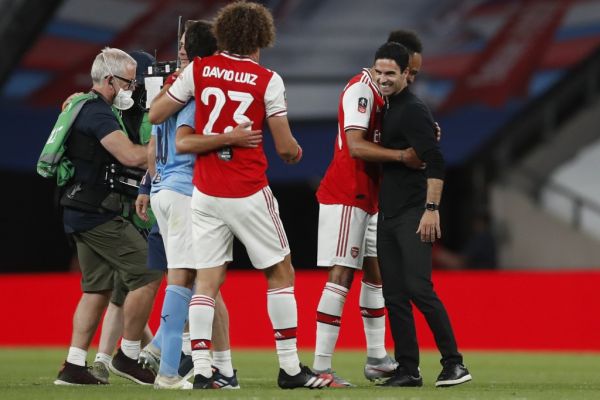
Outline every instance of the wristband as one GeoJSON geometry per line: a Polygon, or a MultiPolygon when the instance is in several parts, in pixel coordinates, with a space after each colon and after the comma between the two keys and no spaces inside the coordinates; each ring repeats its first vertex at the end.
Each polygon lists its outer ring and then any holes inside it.
{"type": "Polygon", "coordinates": [[[139,186],[138,194],[143,195],[149,195],[151,190],[151,182],[152,180],[148,170],[142,179],[140,183],[140,188],[139,186]]]}

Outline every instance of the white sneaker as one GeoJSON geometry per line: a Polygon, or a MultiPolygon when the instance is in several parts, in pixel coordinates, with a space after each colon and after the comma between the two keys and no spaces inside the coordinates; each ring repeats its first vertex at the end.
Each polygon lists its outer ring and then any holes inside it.
{"type": "Polygon", "coordinates": [[[154,388],[157,389],[185,390],[190,390],[193,388],[193,384],[184,379],[179,376],[173,376],[157,375],[156,379],[154,383],[154,388]]]}
{"type": "Polygon", "coordinates": [[[386,357],[380,358],[376,358],[368,357],[364,369],[364,375],[368,380],[373,381],[389,377],[391,377],[399,364],[388,355],[384,356],[386,357]]]}

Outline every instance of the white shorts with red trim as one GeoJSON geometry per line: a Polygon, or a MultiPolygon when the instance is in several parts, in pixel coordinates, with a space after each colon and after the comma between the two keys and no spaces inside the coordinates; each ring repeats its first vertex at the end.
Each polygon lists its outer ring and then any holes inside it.
{"type": "Polygon", "coordinates": [[[151,203],[163,240],[168,264],[168,268],[194,268],[195,264],[195,256],[193,251],[192,240],[191,212],[190,205],[191,197],[171,190],[163,189],[158,192],[151,195],[151,203]]]}
{"type": "Polygon", "coordinates": [[[216,267],[233,260],[233,240],[234,236],[238,238],[246,248],[250,260],[255,268],[260,269],[267,268],[283,260],[290,252],[289,246],[286,234],[279,216],[278,204],[269,187],[267,186],[250,196],[242,198],[227,198],[210,196],[203,193],[194,188],[191,204],[192,212],[192,231],[196,265],[197,269],[216,267]]]}
{"type": "Polygon", "coordinates": [[[372,215],[357,207],[347,206],[338,204],[334,205],[320,204],[319,217],[317,266],[329,267],[338,265],[362,270],[363,257],[377,257],[376,242],[377,214],[372,215]]]}

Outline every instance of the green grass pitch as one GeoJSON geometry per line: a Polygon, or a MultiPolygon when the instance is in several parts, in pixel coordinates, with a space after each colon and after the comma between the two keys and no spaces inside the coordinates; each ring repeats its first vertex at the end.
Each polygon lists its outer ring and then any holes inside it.
{"type": "MultiPolygon", "coordinates": [[[[600,399],[600,353],[483,352],[465,352],[465,361],[473,377],[473,381],[456,387],[440,389],[434,387],[435,379],[440,370],[437,353],[425,352],[422,357],[421,367],[424,383],[423,388],[379,388],[364,379],[362,373],[364,352],[338,351],[334,358],[334,366],[339,374],[357,385],[357,388],[313,390],[298,389],[284,392],[276,387],[277,364],[274,351],[233,351],[233,357],[242,389],[226,391],[158,391],[150,387],[143,387],[111,375],[111,385],[98,387],[59,387],[52,384],[62,361],[66,355],[66,349],[22,349],[0,348],[0,400],[24,399],[54,399],[79,400],[108,399],[112,400],[147,399],[311,399],[433,400],[437,399],[452,400],[496,399],[509,400],[600,399]]],[[[301,359],[310,366],[312,353],[302,352],[301,359]]]]}

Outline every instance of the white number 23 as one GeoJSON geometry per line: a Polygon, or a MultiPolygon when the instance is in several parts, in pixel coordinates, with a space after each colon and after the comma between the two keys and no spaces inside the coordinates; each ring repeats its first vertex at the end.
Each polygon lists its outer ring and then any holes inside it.
{"type": "MultiPolygon", "coordinates": [[[[247,110],[253,101],[253,96],[249,93],[229,90],[226,95],[222,89],[215,87],[206,87],[201,94],[201,100],[204,105],[208,106],[211,95],[214,96],[215,100],[214,106],[211,111],[207,122],[203,129],[203,134],[208,135],[215,135],[220,133],[213,132],[213,127],[216,121],[219,117],[228,97],[231,101],[239,102],[239,105],[235,111],[232,119],[238,124],[250,121],[250,119],[244,114],[247,110]]],[[[224,129],[224,133],[231,131],[234,127],[228,126],[224,129]]]]}

